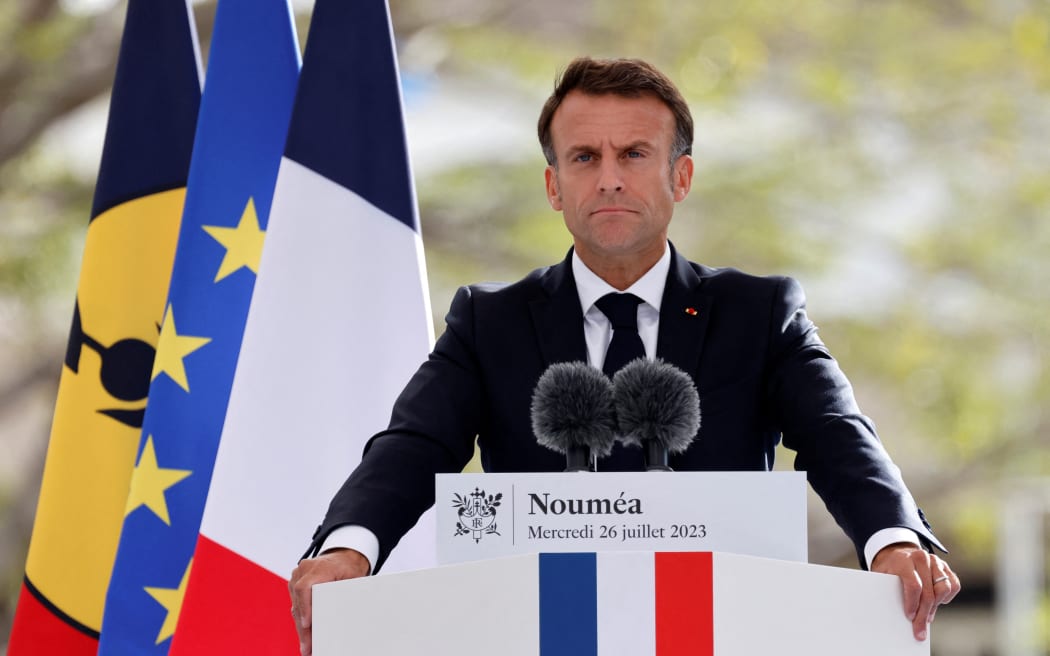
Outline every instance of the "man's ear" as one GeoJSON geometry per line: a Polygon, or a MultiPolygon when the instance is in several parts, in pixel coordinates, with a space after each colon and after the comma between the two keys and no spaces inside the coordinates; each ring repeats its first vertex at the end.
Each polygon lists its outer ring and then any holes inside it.
{"type": "Polygon", "coordinates": [[[554,165],[548,165],[545,170],[545,182],[548,201],[552,208],[556,211],[562,211],[561,195],[558,188],[557,173],[554,165]]]}
{"type": "Polygon", "coordinates": [[[675,202],[681,202],[686,198],[691,188],[694,167],[692,158],[688,155],[681,155],[675,163],[672,172],[673,193],[675,202]]]}

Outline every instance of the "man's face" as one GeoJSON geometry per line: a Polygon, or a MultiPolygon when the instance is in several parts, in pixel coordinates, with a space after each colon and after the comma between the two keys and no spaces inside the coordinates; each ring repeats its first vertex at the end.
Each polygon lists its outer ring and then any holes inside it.
{"type": "Polygon", "coordinates": [[[568,94],[554,114],[551,125],[552,142],[557,158],[557,166],[548,166],[545,175],[549,202],[556,211],[562,211],[577,252],[591,267],[639,258],[645,260],[658,258],[663,252],[674,204],[684,199],[691,187],[692,159],[684,155],[669,165],[675,122],[670,109],[656,97],[648,95],[632,98],[610,95],[588,95],[574,90],[568,94]]]}

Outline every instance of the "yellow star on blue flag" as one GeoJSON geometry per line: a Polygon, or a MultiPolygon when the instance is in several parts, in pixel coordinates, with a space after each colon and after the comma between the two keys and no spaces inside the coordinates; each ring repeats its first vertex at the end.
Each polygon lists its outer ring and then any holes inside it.
{"type": "Polygon", "coordinates": [[[226,254],[223,258],[214,280],[218,282],[242,268],[246,268],[257,274],[266,232],[260,229],[253,198],[249,198],[237,226],[233,228],[220,226],[204,225],[203,229],[226,249],[226,254]]]}
{"type": "Polygon", "coordinates": [[[164,494],[169,488],[191,475],[192,471],[186,470],[160,467],[158,463],[152,435],[147,440],[131,478],[126,515],[144,505],[166,524],[170,525],[170,518],[164,494]]]}
{"type": "Polygon", "coordinates": [[[162,323],[153,370],[152,377],[153,381],[162,373],[166,374],[186,392],[190,391],[184,362],[184,358],[211,341],[210,338],[178,334],[173,309],[169,304],[162,323]]]}
{"type": "Polygon", "coordinates": [[[157,634],[155,642],[158,645],[174,635],[186,590],[192,565],[192,558],[183,575],[177,588],[143,587],[146,592],[163,607],[166,612],[163,622],[157,634]]]}

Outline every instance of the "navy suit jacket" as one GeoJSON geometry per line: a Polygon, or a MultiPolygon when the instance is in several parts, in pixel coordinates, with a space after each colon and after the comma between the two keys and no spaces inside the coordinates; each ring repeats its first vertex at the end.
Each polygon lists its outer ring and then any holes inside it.
{"type": "MultiPolygon", "coordinates": [[[[863,567],[863,545],[875,531],[893,526],[913,529],[924,543],[940,546],[880,442],[869,419],[861,414],[849,383],[805,314],[805,295],[797,282],[787,277],[756,277],[731,269],[714,269],[686,261],[674,249],[660,314],[657,356],[692,375],[701,398],[701,427],[693,444],[669,462],[674,470],[770,470],[778,441],[797,452],[795,468],[807,472],[808,480],[857,549],[863,567]]],[[[395,403],[389,428],[367,442],[362,461],[336,495],[308,553],[314,553],[332,529],[345,524],[359,524],[375,532],[381,548],[377,570],[400,538],[434,502],[434,474],[461,471],[472,455],[476,435],[485,472],[562,471],[565,457],[538,445],[531,431],[530,402],[535,383],[547,367],[555,362],[587,361],[583,316],[569,258],[558,264],[537,270],[514,284],[480,284],[459,288],[446,318],[447,329],[395,403]]],[[[641,450],[637,448],[638,470],[643,469],[641,450]]]]}

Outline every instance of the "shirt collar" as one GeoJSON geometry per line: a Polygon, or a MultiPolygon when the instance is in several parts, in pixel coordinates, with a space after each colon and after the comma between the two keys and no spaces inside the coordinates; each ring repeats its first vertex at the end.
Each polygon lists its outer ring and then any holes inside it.
{"type": "MultiPolygon", "coordinates": [[[[660,259],[638,280],[625,291],[636,295],[659,312],[662,298],[670,266],[670,249],[665,245],[665,250],[660,259]]],[[[619,291],[598,276],[585,265],[574,250],[572,256],[572,269],[583,313],[587,313],[598,299],[607,294],[619,291]]]]}

